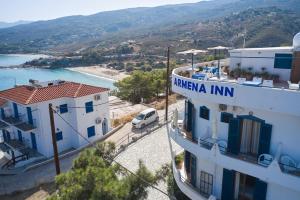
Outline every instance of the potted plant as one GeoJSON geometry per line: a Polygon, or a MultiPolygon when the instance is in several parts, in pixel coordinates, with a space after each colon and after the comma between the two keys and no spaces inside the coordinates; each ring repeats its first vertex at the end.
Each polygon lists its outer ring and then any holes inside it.
{"type": "Polygon", "coordinates": [[[181,169],[183,165],[184,155],[183,151],[182,153],[179,154],[175,156],[175,164],[177,169],[181,169]]]}
{"type": "Polygon", "coordinates": [[[248,71],[246,73],[246,79],[248,80],[252,80],[253,78],[253,73],[252,72],[253,68],[252,67],[248,67],[248,71]]]}

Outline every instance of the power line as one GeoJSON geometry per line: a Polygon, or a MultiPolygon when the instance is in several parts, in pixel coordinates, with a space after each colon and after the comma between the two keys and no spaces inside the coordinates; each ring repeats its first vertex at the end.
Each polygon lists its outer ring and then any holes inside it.
{"type": "MultiPolygon", "coordinates": [[[[121,167],[131,174],[138,178],[151,187],[162,193],[170,198],[173,198],[170,196],[165,192],[158,188],[152,184],[148,182],[124,166],[115,160],[111,158],[107,158],[112,162],[114,162],[121,167]]],[[[71,124],[61,116],[58,112],[53,109],[52,109],[54,113],[58,115],[72,130],[86,141],[95,148],[99,150],[97,146],[93,143],[91,142],[84,136],[71,125],[73,124],[71,124]]]]}

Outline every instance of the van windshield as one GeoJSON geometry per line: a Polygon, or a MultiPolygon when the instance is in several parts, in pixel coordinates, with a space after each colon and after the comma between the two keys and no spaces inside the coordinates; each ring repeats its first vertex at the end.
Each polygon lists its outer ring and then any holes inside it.
{"type": "Polygon", "coordinates": [[[136,118],[136,119],[141,120],[143,120],[145,116],[144,114],[139,114],[136,118]]]}

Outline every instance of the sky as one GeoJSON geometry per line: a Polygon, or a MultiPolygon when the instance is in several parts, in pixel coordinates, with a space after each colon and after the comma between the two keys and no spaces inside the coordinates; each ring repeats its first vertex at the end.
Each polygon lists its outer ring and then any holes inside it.
{"type": "Polygon", "coordinates": [[[32,21],[52,19],[65,16],[76,15],[87,15],[92,14],[103,11],[116,10],[125,8],[142,7],[150,7],[169,4],[190,3],[198,2],[201,0],[1,0],[0,5],[0,21],[8,22],[12,22],[20,20],[32,21]]]}

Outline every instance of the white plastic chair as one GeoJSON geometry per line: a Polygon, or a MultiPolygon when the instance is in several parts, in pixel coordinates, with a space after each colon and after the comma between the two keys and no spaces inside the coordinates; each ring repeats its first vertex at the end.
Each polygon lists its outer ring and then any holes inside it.
{"type": "Polygon", "coordinates": [[[244,84],[242,83],[246,82],[246,78],[238,78],[237,80],[238,84],[244,84]]]}
{"type": "Polygon", "coordinates": [[[227,148],[227,141],[223,140],[220,140],[217,142],[219,147],[221,151],[225,151],[227,148]]]}
{"type": "Polygon", "coordinates": [[[289,81],[288,80],[289,89],[294,90],[299,90],[299,83],[297,84],[292,83],[289,81]]]}
{"type": "Polygon", "coordinates": [[[265,87],[273,87],[274,85],[273,84],[273,80],[263,80],[262,86],[265,87]]]}
{"type": "Polygon", "coordinates": [[[273,156],[269,154],[261,154],[258,158],[258,164],[262,165],[263,166],[268,167],[271,163],[273,160],[273,156]]]}
{"type": "Polygon", "coordinates": [[[280,163],[282,166],[285,172],[295,171],[297,166],[296,162],[289,156],[288,155],[284,155],[280,157],[280,163]]]}
{"type": "Polygon", "coordinates": [[[258,77],[253,77],[253,80],[251,81],[255,82],[262,83],[262,78],[258,77]]]}

